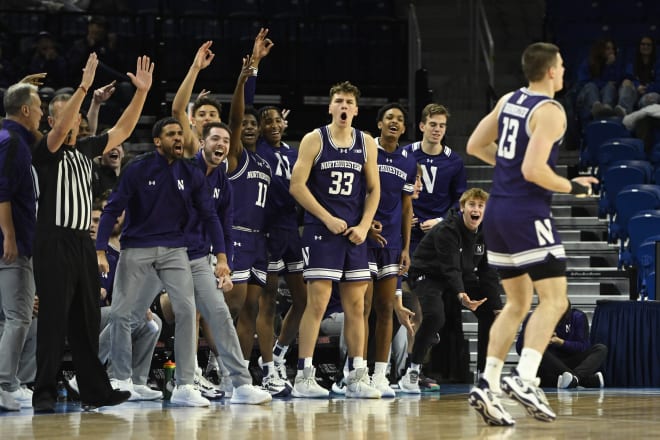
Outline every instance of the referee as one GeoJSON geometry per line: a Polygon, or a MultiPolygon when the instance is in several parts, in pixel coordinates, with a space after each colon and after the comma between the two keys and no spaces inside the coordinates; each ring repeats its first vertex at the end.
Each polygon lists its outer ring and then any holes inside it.
{"type": "Polygon", "coordinates": [[[129,137],[137,123],[152,81],[153,65],[147,56],[138,58],[136,74],[128,74],[137,90],[132,100],[115,125],[105,134],[87,138],[76,143],[80,120],[80,105],[93,83],[98,62],[96,54],[92,52],[87,61],[80,84],[72,95],[58,95],[50,102],[48,121],[52,129],[36,145],[33,152],[33,162],[38,174],[40,185],[39,207],[33,259],[36,285],[40,300],[40,311],[37,335],[37,369],[36,384],[33,396],[34,412],[53,412],[57,396],[56,383],[66,337],[70,346],[83,406],[94,407],[119,404],[129,398],[130,393],[113,390],[103,366],[98,359],[98,341],[100,318],[99,298],[100,286],[94,246],[89,234],[92,206],[92,158],[119,144],[129,137]]]}

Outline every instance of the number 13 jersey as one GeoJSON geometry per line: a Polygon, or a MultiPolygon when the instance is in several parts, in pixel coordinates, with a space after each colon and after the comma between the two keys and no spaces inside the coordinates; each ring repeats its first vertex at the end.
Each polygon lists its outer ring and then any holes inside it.
{"type": "MultiPolygon", "coordinates": [[[[500,197],[507,197],[541,199],[551,203],[552,192],[526,180],[522,174],[522,164],[530,139],[530,122],[533,112],[541,105],[549,102],[563,108],[560,103],[544,95],[534,93],[525,88],[521,88],[513,93],[503,106],[498,116],[499,138],[491,194],[500,197]]],[[[558,159],[559,147],[563,139],[563,135],[553,145],[547,164],[554,170],[558,159]]]]}

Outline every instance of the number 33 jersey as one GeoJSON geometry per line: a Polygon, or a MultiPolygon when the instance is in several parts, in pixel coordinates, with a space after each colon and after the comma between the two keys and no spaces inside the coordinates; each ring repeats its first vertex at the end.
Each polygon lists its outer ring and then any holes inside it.
{"type": "MultiPolygon", "coordinates": [[[[366,189],[363,169],[367,159],[363,132],[353,128],[352,144],[348,146],[336,146],[327,125],[316,129],[321,138],[321,148],[314,162],[307,185],[309,189],[319,203],[334,216],[345,220],[349,227],[357,225],[362,219],[366,189]]],[[[306,212],[305,223],[310,224],[322,224],[320,220],[306,212]]],[[[368,160],[377,160],[377,158],[371,158],[368,160]]]]}

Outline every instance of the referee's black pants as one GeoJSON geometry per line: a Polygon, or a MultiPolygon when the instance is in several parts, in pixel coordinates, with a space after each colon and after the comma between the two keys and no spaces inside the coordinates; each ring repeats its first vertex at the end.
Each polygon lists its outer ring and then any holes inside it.
{"type": "Polygon", "coordinates": [[[54,405],[57,398],[57,379],[67,338],[71,352],[82,402],[92,404],[106,402],[112,391],[105,369],[98,358],[100,315],[100,283],[95,249],[88,232],[54,227],[46,229],[37,229],[33,259],[36,287],[39,300],[39,319],[37,331],[37,371],[35,388],[33,396],[33,405],[41,407],[54,405]]]}

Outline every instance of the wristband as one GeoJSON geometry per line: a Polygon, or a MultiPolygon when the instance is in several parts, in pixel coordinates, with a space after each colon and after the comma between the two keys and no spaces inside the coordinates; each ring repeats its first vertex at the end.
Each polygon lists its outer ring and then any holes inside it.
{"type": "Polygon", "coordinates": [[[591,191],[590,187],[585,186],[578,183],[574,181],[570,181],[571,185],[571,187],[570,194],[578,196],[589,195],[590,195],[591,191]]]}
{"type": "Polygon", "coordinates": [[[88,93],[88,89],[83,86],[84,85],[79,85],[78,88],[82,90],[83,90],[84,94],[87,94],[88,93]]]}

